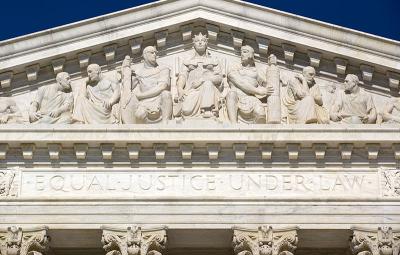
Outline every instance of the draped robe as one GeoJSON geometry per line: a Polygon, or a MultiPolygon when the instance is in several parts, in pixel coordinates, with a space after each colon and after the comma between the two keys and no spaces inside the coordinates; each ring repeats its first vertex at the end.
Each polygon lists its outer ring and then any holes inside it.
{"type": "Polygon", "coordinates": [[[37,103],[39,107],[37,111],[41,114],[42,117],[33,123],[40,124],[70,124],[72,121],[72,116],[71,112],[73,104],[73,98],[72,93],[67,93],[59,90],[58,85],[54,84],[55,85],[44,86],[39,88],[37,92],[36,96],[33,102],[37,103]],[[68,105],[69,110],[62,112],[59,116],[54,118],[50,116],[51,112],[60,108],[64,106],[64,105],[68,105]]]}

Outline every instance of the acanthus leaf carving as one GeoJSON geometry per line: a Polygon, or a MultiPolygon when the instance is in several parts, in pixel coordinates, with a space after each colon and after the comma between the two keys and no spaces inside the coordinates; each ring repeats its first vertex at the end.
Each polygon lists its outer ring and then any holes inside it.
{"type": "Polygon", "coordinates": [[[155,229],[142,230],[142,228],[138,226],[133,226],[126,229],[122,229],[110,228],[102,226],[103,231],[102,240],[103,248],[107,253],[107,255],[162,255],[166,247],[167,238],[166,235],[166,227],[155,229]]]}
{"type": "Polygon", "coordinates": [[[48,228],[44,226],[32,229],[23,229],[15,226],[11,226],[5,231],[0,231],[0,249],[1,255],[46,255],[49,250],[49,246],[50,238],[47,234],[48,228]]]}
{"type": "Polygon", "coordinates": [[[393,231],[391,227],[383,226],[385,227],[379,227],[377,231],[368,229],[353,228],[353,234],[350,240],[350,250],[353,255],[398,255],[400,251],[400,232],[393,231]]]}
{"type": "Polygon", "coordinates": [[[235,255],[293,255],[297,247],[298,240],[296,227],[278,230],[273,230],[271,226],[261,226],[256,230],[242,229],[238,228],[234,228],[234,232],[232,244],[235,255]]]}

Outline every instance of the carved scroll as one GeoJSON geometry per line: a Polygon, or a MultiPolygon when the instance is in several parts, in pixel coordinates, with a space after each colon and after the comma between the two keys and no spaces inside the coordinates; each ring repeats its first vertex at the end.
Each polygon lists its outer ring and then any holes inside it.
{"type": "Polygon", "coordinates": [[[162,255],[165,249],[167,240],[166,233],[166,227],[162,228],[154,229],[143,230],[137,226],[129,227],[125,229],[108,228],[103,226],[102,229],[103,229],[102,240],[103,248],[107,253],[107,255],[162,255]]]}
{"type": "Polygon", "coordinates": [[[234,232],[232,244],[235,255],[293,255],[297,247],[298,240],[296,227],[284,229],[273,230],[271,226],[261,226],[256,230],[242,229],[238,228],[234,228],[234,232]]]}
{"type": "Polygon", "coordinates": [[[48,228],[44,226],[39,228],[29,229],[22,230],[22,229],[15,226],[11,226],[5,231],[0,231],[0,251],[1,255],[46,255],[49,250],[49,246],[50,238],[47,234],[48,228]]]}
{"type": "Polygon", "coordinates": [[[400,232],[395,232],[389,227],[381,227],[376,231],[364,229],[353,229],[353,234],[350,240],[350,250],[353,255],[399,255],[400,249],[400,232]]]}

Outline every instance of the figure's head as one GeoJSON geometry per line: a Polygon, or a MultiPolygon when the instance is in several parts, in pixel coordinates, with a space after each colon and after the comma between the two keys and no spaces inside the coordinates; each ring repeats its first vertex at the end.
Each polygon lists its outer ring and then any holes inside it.
{"type": "Polygon", "coordinates": [[[204,54],[207,49],[208,39],[206,35],[204,35],[200,32],[199,34],[194,36],[193,38],[194,48],[198,54],[204,54]]]}
{"type": "Polygon", "coordinates": [[[345,92],[354,92],[354,90],[358,87],[359,81],[359,79],[357,75],[353,74],[349,74],[345,77],[344,86],[345,92]]]}
{"type": "Polygon", "coordinates": [[[308,66],[303,68],[303,74],[305,81],[306,79],[307,84],[312,84],[314,83],[314,79],[316,74],[316,72],[314,68],[310,66],[308,66]]]}
{"type": "Polygon", "coordinates": [[[97,64],[90,64],[87,68],[87,70],[89,81],[93,82],[97,82],[100,81],[101,71],[101,67],[97,64]]]}
{"type": "Polygon", "coordinates": [[[14,225],[9,228],[10,232],[15,233],[19,232],[18,231],[18,228],[14,225]]]}
{"type": "Polygon", "coordinates": [[[254,49],[250,46],[246,45],[241,47],[241,60],[242,64],[247,64],[253,62],[254,62],[254,49]]]}
{"type": "Polygon", "coordinates": [[[69,91],[71,90],[71,86],[70,75],[66,72],[61,72],[57,74],[56,79],[57,82],[61,87],[63,91],[69,91]]]}
{"type": "Polygon", "coordinates": [[[156,62],[157,56],[157,51],[155,47],[153,46],[148,46],[144,48],[143,52],[143,56],[145,63],[149,64],[153,66],[156,66],[157,64],[157,60],[156,62]]]}

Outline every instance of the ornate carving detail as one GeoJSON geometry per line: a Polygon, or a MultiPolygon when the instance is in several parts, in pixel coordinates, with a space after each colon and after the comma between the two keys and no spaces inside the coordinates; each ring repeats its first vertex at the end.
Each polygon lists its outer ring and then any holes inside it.
{"type": "Polygon", "coordinates": [[[207,48],[208,42],[208,38],[201,33],[193,37],[194,49],[195,54],[191,58],[184,61],[179,74],[177,82],[178,98],[175,99],[178,110],[175,111],[177,115],[180,115],[185,118],[197,117],[204,118],[215,118],[219,116],[219,112],[221,108],[221,94],[224,88],[223,83],[223,78],[221,65],[219,61],[211,56],[207,48]]]}
{"type": "Polygon", "coordinates": [[[72,93],[68,93],[72,90],[71,87],[70,77],[68,73],[64,72],[59,72],[56,77],[56,84],[49,85],[39,88],[36,95],[34,99],[31,103],[29,111],[29,119],[31,123],[44,124],[72,124],[72,114],[71,114],[73,102],[73,98],[72,93]]]}
{"type": "MultiPolygon", "coordinates": [[[[278,124],[282,122],[292,124],[328,124],[333,122],[344,123],[371,124],[376,122],[377,114],[372,97],[377,98],[376,102],[382,102],[383,96],[359,89],[357,77],[349,74],[346,78],[345,91],[334,89],[317,81],[315,69],[320,66],[322,53],[318,49],[306,50],[311,64],[303,69],[303,73],[292,77],[295,70],[285,70],[278,67],[284,63],[272,55],[265,61],[271,40],[260,35],[246,41],[244,31],[219,32],[219,26],[195,22],[180,26],[181,33],[168,34],[168,28],[154,33],[157,47],[162,47],[164,58],[158,62],[168,62],[177,55],[173,70],[176,77],[176,85],[171,80],[171,69],[158,63],[154,46],[146,47],[141,64],[139,57],[145,38],[141,36],[130,39],[128,46],[134,57],[126,56],[121,67],[115,67],[118,54],[124,47],[119,49],[117,43],[104,46],[103,49],[107,64],[107,72],[103,75],[98,64],[89,65],[92,53],[90,49],[76,54],[80,68],[87,68],[88,79],[82,88],[76,84],[71,87],[68,74],[62,71],[68,59],[65,55],[51,61],[52,66],[57,77],[57,84],[48,84],[47,76],[43,76],[45,86],[40,87],[27,112],[20,113],[17,106],[22,110],[27,108],[23,101],[29,98],[30,94],[10,93],[17,98],[0,98],[0,123],[23,123],[28,121],[27,115],[30,123],[59,124],[143,124],[169,121],[176,116],[178,124],[182,119],[190,121],[195,125],[192,119],[211,119],[219,122],[228,121],[233,123],[242,122],[250,124],[278,124]],[[221,55],[225,47],[230,47],[232,40],[235,49],[241,47],[241,64],[227,72],[227,61],[235,58],[228,53],[226,59],[220,57],[214,58],[213,53],[221,55]],[[186,50],[189,38],[193,39],[193,55],[181,61],[182,50],[186,50]],[[254,48],[244,44],[257,45],[261,56],[254,62],[254,48]],[[194,32],[207,31],[208,37],[204,34],[194,32]],[[73,96],[65,93],[73,89],[73,96]],[[210,49],[209,41],[213,42],[210,49]]],[[[400,124],[400,99],[397,98],[380,109],[378,122],[400,124]]],[[[283,56],[288,65],[293,63],[297,46],[288,41],[282,44],[283,56]]],[[[388,70],[387,75],[392,95],[398,96],[400,74],[388,70]]],[[[348,60],[334,56],[333,60],[339,79],[346,73],[348,60]]],[[[25,67],[28,81],[37,81],[40,67],[38,63],[25,67]]],[[[374,67],[362,64],[360,67],[364,81],[372,81],[374,67]]],[[[13,71],[0,73],[1,88],[9,87],[13,77],[13,71]]],[[[376,157],[376,151],[371,147],[369,159],[376,157]]],[[[45,67],[41,72],[49,72],[45,67]]],[[[86,75],[81,73],[80,80],[86,75]]]]}
{"type": "Polygon", "coordinates": [[[302,124],[321,123],[325,124],[329,122],[329,115],[323,104],[322,95],[319,86],[315,80],[316,71],[312,66],[308,66],[303,69],[303,73],[301,75],[297,75],[292,79],[288,83],[287,93],[283,98],[283,104],[287,107],[288,119],[288,124],[302,124]]]}
{"type": "Polygon", "coordinates": [[[73,118],[74,122],[89,124],[110,124],[115,123],[119,120],[116,116],[115,112],[112,107],[118,103],[121,95],[119,85],[101,75],[101,67],[97,64],[91,64],[87,67],[88,79],[82,93],[77,95],[76,102],[73,112],[73,118]]]}
{"type": "Polygon", "coordinates": [[[371,95],[359,87],[359,77],[353,74],[348,74],[345,79],[344,90],[339,92],[332,106],[330,114],[330,118],[333,122],[337,122],[349,124],[372,124],[376,122],[377,114],[375,106],[371,95]]]}
{"type": "Polygon", "coordinates": [[[235,124],[239,120],[246,123],[266,123],[268,116],[268,123],[280,123],[281,115],[280,107],[281,105],[279,95],[279,70],[276,66],[276,59],[274,55],[269,56],[270,62],[274,62],[269,65],[266,71],[256,67],[254,59],[254,49],[250,46],[246,45],[241,47],[241,65],[230,70],[228,74],[228,82],[230,86],[230,90],[226,96],[226,104],[227,114],[231,122],[235,124]],[[269,97],[274,94],[274,99],[269,97]],[[268,104],[268,112],[266,109],[268,104]]]}
{"type": "Polygon", "coordinates": [[[170,69],[165,66],[160,66],[157,62],[157,50],[152,46],[147,46],[143,51],[144,63],[133,69],[130,56],[125,57],[121,70],[122,84],[122,91],[120,103],[120,111],[122,123],[130,124],[137,123],[153,123],[161,121],[165,123],[172,118],[172,98],[170,90],[170,69]]]}
{"type": "Polygon", "coordinates": [[[0,97],[0,124],[10,124],[23,123],[22,113],[21,112],[15,101],[11,98],[5,97],[0,97]]]}
{"type": "Polygon", "coordinates": [[[253,230],[234,228],[233,242],[232,243],[235,255],[293,255],[297,247],[298,240],[297,233],[297,228],[292,228],[277,230],[273,231],[272,226],[261,226],[257,230],[253,230]]]}
{"type": "Polygon", "coordinates": [[[5,232],[0,231],[0,249],[1,255],[45,255],[49,250],[49,246],[50,238],[47,234],[48,228],[44,226],[39,228],[22,230],[22,229],[15,226],[11,226],[5,232]]]}
{"type": "Polygon", "coordinates": [[[384,169],[386,170],[381,170],[382,182],[382,192],[383,196],[392,197],[400,197],[400,170],[398,169],[384,169]]]}
{"type": "Polygon", "coordinates": [[[398,255],[400,251],[400,232],[393,232],[392,228],[388,227],[379,227],[377,231],[362,229],[353,229],[353,234],[350,240],[350,249],[353,255],[398,255]]]}
{"type": "Polygon", "coordinates": [[[4,170],[0,170],[0,197],[6,197],[17,196],[16,185],[17,172],[13,170],[6,169],[4,170]]]}
{"type": "Polygon", "coordinates": [[[129,227],[125,230],[126,229],[118,229],[106,227],[102,226],[103,232],[101,241],[103,245],[103,249],[107,252],[107,255],[161,255],[165,249],[167,240],[165,227],[156,229],[143,230],[137,226],[129,227]]]}

